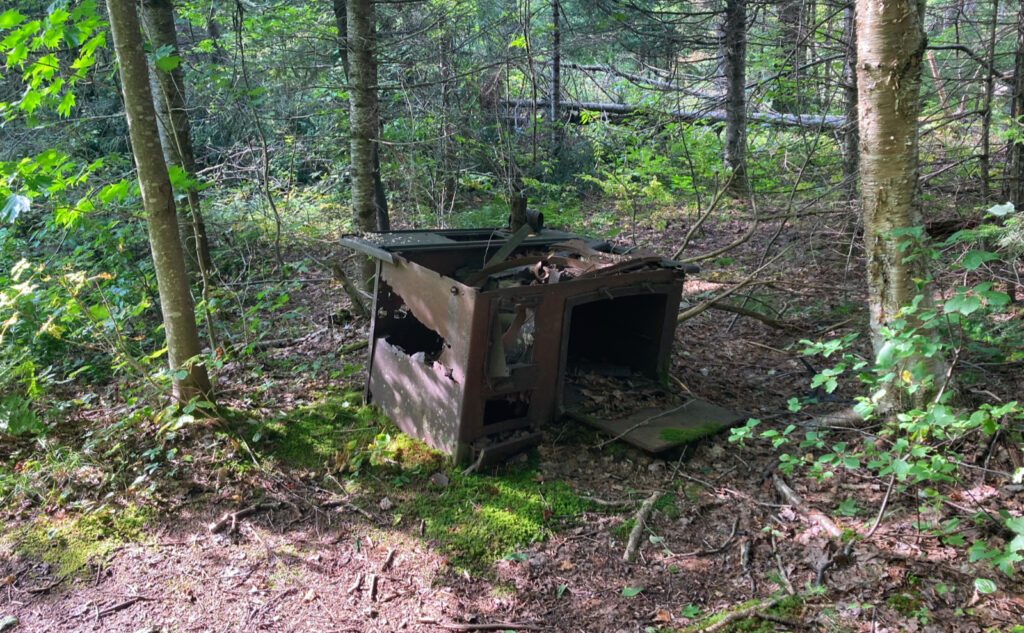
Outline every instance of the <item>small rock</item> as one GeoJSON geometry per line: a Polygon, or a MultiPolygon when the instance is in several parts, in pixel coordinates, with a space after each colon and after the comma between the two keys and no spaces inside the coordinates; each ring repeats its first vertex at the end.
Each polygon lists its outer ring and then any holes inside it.
{"type": "Polygon", "coordinates": [[[394,507],[394,503],[388,497],[384,497],[379,503],[379,506],[382,511],[388,511],[394,507]]]}
{"type": "Polygon", "coordinates": [[[432,484],[441,488],[446,488],[449,484],[449,477],[445,473],[441,472],[436,472],[429,477],[429,482],[432,484]]]}
{"type": "Polygon", "coordinates": [[[11,615],[7,615],[0,618],[0,633],[7,631],[16,627],[20,624],[20,620],[15,616],[11,615]]]}

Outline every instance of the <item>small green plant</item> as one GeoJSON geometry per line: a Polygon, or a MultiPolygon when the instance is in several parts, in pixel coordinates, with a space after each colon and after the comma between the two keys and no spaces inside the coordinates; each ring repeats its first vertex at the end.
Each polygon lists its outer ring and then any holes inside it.
{"type": "MultiPolygon", "coordinates": [[[[992,281],[954,288],[945,302],[932,306],[920,294],[880,331],[883,339],[873,363],[852,351],[855,334],[827,341],[804,341],[804,353],[835,361],[812,378],[811,386],[832,393],[851,372],[867,390],[854,408],[864,419],[878,419],[881,425],[873,440],[858,444],[829,441],[829,429],[811,428],[800,434],[792,424],[781,430],[769,429],[756,433],[760,420],[750,419],[745,426],[732,429],[729,440],[740,444],[760,437],[780,451],[780,469],[789,474],[801,468],[820,480],[833,476],[838,469],[865,469],[882,478],[891,478],[899,488],[915,487],[925,501],[938,507],[947,499],[943,489],[958,481],[960,465],[964,458],[956,449],[969,443],[972,436],[990,437],[1001,430],[1020,441],[1024,407],[1016,400],[996,405],[985,403],[968,409],[954,402],[956,361],[974,352],[1005,360],[1018,355],[1019,328],[1007,327],[1001,316],[1009,303],[1009,295],[997,289],[992,281]],[[951,359],[952,367],[938,375],[934,369],[950,366],[937,360],[951,359]]],[[[999,205],[988,213],[1003,222],[956,234],[945,245],[962,250],[958,265],[971,276],[979,274],[983,265],[994,265],[1006,256],[1018,257],[1017,219],[1011,206],[999,205]],[[984,250],[986,243],[999,245],[995,250],[984,250]]],[[[996,514],[982,513],[982,521],[997,521],[1012,537],[997,545],[977,540],[967,548],[972,561],[983,561],[1009,575],[1024,556],[1024,517],[1013,516],[1003,510],[996,514]]],[[[939,258],[939,251],[924,244],[922,228],[899,231],[906,257],[939,258]]],[[[947,545],[965,546],[955,520],[938,526],[918,526],[936,532],[947,545]]],[[[839,515],[854,516],[857,509],[851,498],[839,504],[839,515]]],[[[798,411],[805,405],[795,398],[789,401],[790,411],[798,411]]]]}

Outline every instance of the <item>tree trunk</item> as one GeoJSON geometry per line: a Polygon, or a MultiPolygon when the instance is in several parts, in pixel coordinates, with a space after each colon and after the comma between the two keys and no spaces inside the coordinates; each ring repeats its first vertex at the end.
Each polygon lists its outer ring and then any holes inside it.
{"type": "Polygon", "coordinates": [[[442,34],[439,40],[439,70],[441,85],[441,111],[439,119],[439,132],[438,163],[440,174],[440,189],[438,193],[436,214],[439,226],[443,227],[447,225],[454,206],[457,189],[456,173],[458,169],[454,143],[455,129],[453,122],[453,85],[455,80],[452,65],[453,36],[447,24],[442,21],[438,28],[442,34]]]}
{"type": "Polygon", "coordinates": [[[981,154],[979,158],[979,168],[982,180],[981,198],[983,204],[988,203],[990,196],[990,161],[992,108],[995,78],[995,50],[999,8],[999,0],[992,0],[992,14],[989,26],[989,34],[986,53],[988,62],[985,80],[985,91],[982,109],[981,154]]]}
{"type": "Polygon", "coordinates": [[[333,0],[333,11],[335,20],[337,35],[337,50],[338,58],[342,65],[343,71],[347,80],[350,76],[350,66],[348,50],[347,37],[348,28],[347,25],[348,18],[347,13],[347,0],[333,0]]]}
{"type": "MultiPolygon", "coordinates": [[[[182,69],[180,64],[167,72],[155,66],[150,67],[150,80],[165,163],[181,168],[190,180],[196,180],[196,168],[189,119],[186,108],[184,79],[182,69]]],[[[181,221],[180,232],[185,253],[192,259],[205,280],[212,267],[208,238],[200,207],[199,191],[194,186],[187,189],[187,196],[179,210],[181,221]]],[[[164,49],[169,51],[169,55],[180,56],[174,20],[172,0],[144,0],[141,4],[144,27],[154,50],[164,49]]]]}
{"type": "Polygon", "coordinates": [[[210,397],[211,388],[205,365],[188,362],[200,354],[200,346],[182,248],[177,231],[177,219],[167,167],[164,160],[150,86],[147,58],[143,49],[138,16],[132,0],[106,0],[124,97],[126,115],[133,154],[135,158],[157,281],[167,345],[169,366],[173,376],[173,396],[177,402],[184,403],[194,397],[210,397]]]}
{"type": "MultiPolygon", "coordinates": [[[[379,128],[374,28],[374,8],[372,0],[347,0],[348,52],[350,71],[350,121],[351,185],[352,207],[357,226],[363,231],[374,231],[379,229],[380,210],[378,204],[378,198],[379,158],[375,149],[379,128]]],[[[368,261],[363,267],[363,284],[369,284],[373,273],[373,265],[368,261]]]]}
{"type": "MultiPolygon", "coordinates": [[[[923,0],[856,0],[857,37],[857,78],[860,100],[859,107],[861,199],[864,217],[864,235],[867,260],[868,298],[872,339],[876,352],[880,351],[884,341],[883,329],[895,319],[902,306],[910,305],[917,294],[924,294],[926,304],[929,292],[919,290],[917,283],[928,276],[924,257],[909,257],[900,247],[905,239],[892,235],[895,230],[923,225],[918,183],[918,128],[920,75],[925,44],[923,0]]],[[[883,409],[895,407],[894,394],[890,394],[890,399],[883,403],[883,409]]],[[[908,367],[916,365],[915,359],[909,359],[908,367]]]]}
{"type": "Polygon", "coordinates": [[[561,91],[561,46],[560,23],[560,0],[551,0],[552,24],[552,53],[551,76],[550,109],[552,155],[558,157],[561,141],[560,103],[561,91]]]}
{"type": "Polygon", "coordinates": [[[843,42],[845,50],[842,80],[845,96],[844,110],[846,119],[843,131],[842,169],[847,199],[851,201],[856,200],[857,190],[858,164],[860,156],[858,123],[857,119],[858,97],[856,64],[857,58],[856,27],[854,17],[854,8],[852,2],[844,9],[844,19],[843,42]]]}
{"type": "Polygon", "coordinates": [[[748,193],[748,186],[746,168],[746,110],[745,87],[746,29],[746,0],[726,0],[726,10],[721,35],[723,54],[723,70],[727,86],[724,155],[724,164],[731,172],[730,192],[741,195],[748,193]]]}
{"type": "MultiPolygon", "coordinates": [[[[1013,91],[1011,96],[1010,111],[1011,120],[1015,122],[1018,132],[1024,124],[1024,2],[1020,2],[1017,17],[1015,63],[1013,91]]],[[[1017,136],[1016,140],[1011,140],[1008,148],[1010,172],[1007,182],[1007,197],[1015,206],[1019,210],[1024,209],[1024,138],[1017,136]]]]}
{"type": "Polygon", "coordinates": [[[347,4],[348,50],[350,86],[351,153],[352,173],[352,203],[358,226],[365,231],[388,230],[389,223],[385,191],[382,183],[379,156],[379,145],[380,121],[378,107],[375,23],[373,0],[349,0],[347,4]]]}
{"type": "Polygon", "coordinates": [[[804,0],[781,0],[779,11],[779,20],[781,27],[781,40],[779,44],[783,57],[781,66],[786,70],[783,76],[784,83],[773,100],[773,108],[779,113],[795,113],[804,112],[806,105],[802,96],[800,74],[806,58],[808,27],[804,0]]]}

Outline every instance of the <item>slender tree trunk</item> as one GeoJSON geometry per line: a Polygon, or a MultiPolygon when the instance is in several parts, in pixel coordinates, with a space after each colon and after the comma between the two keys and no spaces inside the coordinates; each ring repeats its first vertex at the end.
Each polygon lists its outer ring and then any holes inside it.
{"type": "Polygon", "coordinates": [[[979,169],[981,173],[982,181],[981,199],[983,204],[989,201],[990,195],[990,156],[991,142],[990,138],[995,77],[995,53],[996,35],[998,23],[999,0],[992,0],[992,14],[989,26],[989,34],[986,51],[988,64],[985,81],[985,91],[982,111],[981,154],[979,158],[979,169]]]}
{"type": "MultiPolygon", "coordinates": [[[[348,52],[350,71],[350,115],[351,137],[350,143],[352,207],[358,227],[364,231],[386,230],[388,226],[386,200],[380,178],[380,165],[377,149],[380,127],[378,108],[374,5],[372,0],[347,0],[348,52]]],[[[364,282],[368,282],[373,268],[368,264],[364,269],[364,282]]]]}
{"type": "Polygon", "coordinates": [[[723,54],[723,70],[727,84],[725,137],[724,148],[724,165],[731,170],[732,178],[729,191],[739,195],[745,194],[748,189],[746,166],[746,110],[745,87],[746,37],[746,0],[726,0],[726,10],[721,35],[723,54]]]}
{"type": "Polygon", "coordinates": [[[453,108],[452,95],[454,79],[451,57],[453,46],[453,38],[447,24],[443,22],[438,26],[442,34],[439,40],[439,72],[441,80],[441,107],[439,133],[438,162],[441,179],[436,212],[439,226],[446,226],[454,205],[457,187],[456,174],[457,170],[454,141],[453,108]]]}
{"type": "Polygon", "coordinates": [[[347,12],[347,0],[333,0],[333,10],[337,33],[337,52],[338,58],[341,63],[346,79],[350,77],[350,66],[347,39],[348,28],[347,23],[348,19],[347,12]]]}
{"type": "Polygon", "coordinates": [[[561,61],[560,6],[560,0],[551,0],[552,24],[552,53],[551,76],[550,113],[552,155],[558,156],[561,140],[560,104],[561,90],[561,75],[560,71],[561,61]]]}
{"type": "Polygon", "coordinates": [[[194,397],[209,397],[211,388],[205,366],[200,363],[188,364],[189,360],[200,354],[200,346],[182,248],[177,232],[177,219],[167,167],[164,160],[149,81],[148,62],[143,48],[138,17],[133,0],[106,0],[122,86],[130,138],[137,169],[158,285],[170,367],[173,376],[173,397],[181,404],[194,397]]]}
{"type": "Polygon", "coordinates": [[[781,0],[779,11],[779,20],[781,27],[781,39],[779,43],[783,58],[782,67],[789,70],[783,75],[786,83],[773,100],[773,108],[780,113],[803,113],[807,107],[803,102],[801,86],[801,67],[805,64],[806,57],[808,30],[804,0],[781,0]]]}
{"type": "MultiPolygon", "coordinates": [[[[928,291],[922,293],[917,284],[927,277],[925,258],[911,257],[900,247],[905,239],[892,235],[895,230],[923,225],[918,183],[918,128],[920,76],[926,40],[924,30],[924,0],[856,0],[857,37],[857,80],[860,98],[859,117],[861,152],[860,171],[868,285],[868,299],[873,343],[877,353],[884,343],[883,329],[894,320],[902,307],[910,304],[918,294],[925,294],[925,304],[929,302],[928,291]]],[[[883,403],[883,408],[896,407],[895,394],[890,394],[890,400],[883,403]]],[[[911,358],[908,367],[917,365],[911,358]]],[[[940,368],[929,367],[934,374],[940,368]]],[[[923,398],[927,396],[922,390],[918,395],[923,398]]]]}
{"type": "MultiPolygon", "coordinates": [[[[1010,115],[1019,133],[1024,126],[1024,2],[1020,2],[1017,17],[1014,82],[1010,105],[1010,115]]],[[[1019,136],[1011,141],[1008,149],[1010,172],[1007,182],[1007,198],[1012,201],[1018,210],[1024,209],[1024,139],[1019,136]]]]}
{"type": "Polygon", "coordinates": [[[860,157],[858,118],[858,97],[856,63],[857,59],[856,27],[854,17],[855,13],[852,0],[844,10],[844,20],[843,41],[845,49],[844,65],[842,79],[845,97],[844,110],[846,120],[843,129],[843,175],[847,200],[856,200],[857,190],[858,164],[860,157]]]}
{"type": "MultiPolygon", "coordinates": [[[[167,72],[155,66],[150,66],[150,80],[165,162],[180,168],[190,180],[196,179],[196,167],[189,119],[186,107],[184,78],[182,69],[180,64],[167,72]]],[[[201,213],[199,192],[195,186],[187,189],[187,196],[179,208],[181,223],[180,232],[185,253],[192,257],[205,282],[208,272],[212,270],[212,260],[204,221],[201,213]]],[[[141,4],[144,27],[154,50],[165,49],[172,55],[179,55],[172,0],[144,0],[141,4]]]]}

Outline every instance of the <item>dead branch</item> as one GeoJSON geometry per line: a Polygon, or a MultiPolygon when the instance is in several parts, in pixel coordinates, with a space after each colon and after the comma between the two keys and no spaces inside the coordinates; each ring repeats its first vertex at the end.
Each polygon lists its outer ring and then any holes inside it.
{"type": "Polygon", "coordinates": [[[801,513],[811,522],[816,524],[831,536],[838,539],[842,537],[842,531],[834,522],[819,511],[812,508],[807,507],[797,493],[791,488],[786,483],[780,475],[773,475],[773,482],[777,491],[781,494],[792,507],[801,513]]]}
{"type": "Polygon", "coordinates": [[[369,311],[363,302],[358,289],[344,271],[341,265],[336,262],[332,262],[330,268],[333,278],[341,284],[352,305],[353,310],[359,319],[368,319],[370,315],[369,311]]]}
{"type": "Polygon", "coordinates": [[[396,553],[396,548],[389,548],[385,558],[381,565],[380,569],[382,572],[387,570],[391,565],[394,561],[396,553]]]}
{"type": "Polygon", "coordinates": [[[768,609],[774,606],[778,603],[778,599],[773,599],[765,603],[757,604],[747,608],[731,612],[725,615],[715,623],[703,628],[697,630],[701,633],[711,633],[725,627],[735,621],[752,616],[760,617],[760,611],[764,609],[768,609]]]}
{"type": "Polygon", "coordinates": [[[375,602],[377,599],[379,580],[378,576],[372,573],[369,577],[369,595],[368,597],[370,602],[375,602]]]}
{"type": "Polygon", "coordinates": [[[458,631],[482,631],[505,630],[543,630],[544,627],[529,624],[508,622],[488,623],[470,624],[448,623],[442,623],[433,618],[420,617],[419,622],[423,624],[428,624],[449,630],[458,631]]]}
{"type": "Polygon", "coordinates": [[[724,542],[718,547],[710,549],[706,549],[696,550],[674,556],[678,558],[698,556],[705,556],[720,553],[729,547],[735,537],[738,527],[740,519],[737,516],[734,520],[730,534],[724,542]]]}
{"type": "Polygon", "coordinates": [[[777,565],[778,570],[785,589],[789,595],[795,595],[795,590],[789,578],[782,561],[777,545],[774,532],[771,532],[771,543],[773,552],[777,565]]]}
{"type": "Polygon", "coordinates": [[[97,617],[101,618],[129,607],[140,601],[150,601],[155,599],[149,597],[136,595],[121,602],[106,608],[98,612],[97,617]]]}
{"type": "Polygon", "coordinates": [[[485,458],[486,448],[481,449],[477,458],[475,462],[471,465],[462,471],[462,475],[466,476],[476,471],[480,466],[485,458]]]}
{"type": "Polygon", "coordinates": [[[623,558],[624,562],[633,562],[635,558],[646,524],[647,520],[653,509],[654,504],[661,498],[662,494],[660,491],[652,494],[645,500],[635,515],[635,524],[629,536],[623,558]]]}
{"type": "Polygon", "coordinates": [[[799,329],[798,325],[768,316],[750,309],[726,303],[716,303],[708,307],[712,309],[724,311],[755,319],[771,327],[778,329],[799,329]]]}
{"type": "Polygon", "coordinates": [[[262,503],[254,504],[244,509],[233,512],[229,512],[224,515],[217,521],[209,525],[208,529],[211,534],[215,534],[230,526],[229,534],[237,529],[237,522],[241,519],[245,518],[263,510],[275,509],[282,505],[278,502],[273,503],[262,503]]]}
{"type": "Polygon", "coordinates": [[[755,270],[742,281],[728,290],[717,296],[702,302],[685,310],[678,315],[677,322],[680,323],[698,315],[710,308],[714,304],[737,292],[748,285],[754,282],[756,275],[787,253],[789,249],[788,247],[763,264],[755,270]]]}

